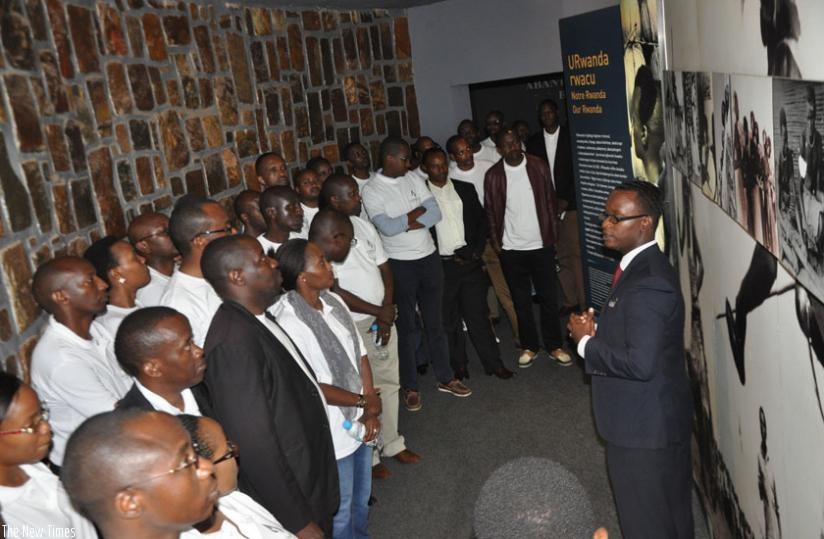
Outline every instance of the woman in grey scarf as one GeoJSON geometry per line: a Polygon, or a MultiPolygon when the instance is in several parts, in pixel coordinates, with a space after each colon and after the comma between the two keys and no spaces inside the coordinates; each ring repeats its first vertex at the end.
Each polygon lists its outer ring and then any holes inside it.
{"type": "Polygon", "coordinates": [[[317,245],[302,239],[293,239],[283,244],[276,253],[283,281],[284,294],[272,309],[272,313],[295,343],[316,375],[321,391],[327,402],[327,412],[338,465],[341,503],[333,522],[333,538],[367,538],[368,504],[371,488],[371,448],[367,444],[377,439],[380,428],[381,401],[375,390],[364,344],[348,309],[340,297],[329,291],[334,282],[332,267],[317,245]],[[363,425],[360,433],[356,432],[359,423],[363,425]],[[348,429],[345,425],[356,425],[348,429]]]}

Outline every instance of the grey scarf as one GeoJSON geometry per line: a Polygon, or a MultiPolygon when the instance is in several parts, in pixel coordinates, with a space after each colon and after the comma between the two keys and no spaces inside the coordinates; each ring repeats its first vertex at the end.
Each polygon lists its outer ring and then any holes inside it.
{"type": "MultiPolygon", "coordinates": [[[[310,306],[297,291],[293,290],[286,293],[286,299],[294,309],[297,317],[307,325],[313,333],[324,355],[332,375],[332,385],[354,393],[362,393],[362,384],[359,369],[353,365],[341,342],[328,325],[319,311],[310,306]]],[[[361,356],[358,344],[358,335],[354,322],[343,304],[327,291],[323,291],[320,295],[323,301],[331,307],[333,317],[344,327],[348,330],[354,346],[354,357],[357,365],[361,356]]],[[[345,418],[352,422],[357,415],[359,410],[355,407],[340,406],[341,410],[345,418]]]]}

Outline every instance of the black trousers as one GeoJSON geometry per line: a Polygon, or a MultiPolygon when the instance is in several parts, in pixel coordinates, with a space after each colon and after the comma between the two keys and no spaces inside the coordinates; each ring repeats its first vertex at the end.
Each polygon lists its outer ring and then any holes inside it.
{"type": "Polygon", "coordinates": [[[448,346],[442,319],[443,271],[438,252],[417,260],[404,260],[388,259],[394,276],[394,297],[398,310],[396,329],[398,333],[399,365],[399,373],[401,388],[418,390],[417,367],[416,355],[423,338],[436,376],[439,383],[447,383],[453,378],[453,372],[449,365],[448,346]],[[417,315],[416,308],[420,311],[421,327],[416,322],[417,315]]]}
{"type": "Polygon", "coordinates": [[[644,449],[620,447],[607,443],[606,450],[607,467],[614,494],[621,529],[625,539],[694,539],[691,497],[691,474],[690,441],[685,442],[660,449],[644,449]]]}
{"type": "Polygon", "coordinates": [[[534,286],[540,305],[540,325],[545,349],[549,351],[563,347],[563,338],[559,316],[559,290],[556,269],[554,245],[540,249],[526,251],[502,250],[500,254],[501,265],[510,290],[518,321],[521,348],[537,352],[540,348],[539,337],[532,306],[531,286],[534,286]]]}
{"type": "Polygon", "coordinates": [[[453,370],[466,367],[468,362],[466,347],[466,338],[462,329],[461,319],[465,322],[471,340],[485,371],[490,373],[504,366],[500,357],[500,350],[490,323],[486,293],[489,286],[489,279],[483,268],[481,261],[457,262],[452,259],[443,259],[444,277],[443,320],[449,346],[451,366],[453,370]]]}

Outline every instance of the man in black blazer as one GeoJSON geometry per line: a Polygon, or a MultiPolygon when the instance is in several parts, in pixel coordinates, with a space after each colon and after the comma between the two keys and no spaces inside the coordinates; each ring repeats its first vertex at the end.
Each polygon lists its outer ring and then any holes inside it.
{"type": "Polygon", "coordinates": [[[200,410],[190,388],[200,383],[204,377],[205,365],[202,349],[192,342],[193,335],[191,326],[184,315],[169,307],[156,306],[139,309],[126,316],[118,329],[115,341],[115,354],[120,365],[135,381],[131,388],[116,405],[116,409],[137,408],[149,411],[156,410],[174,415],[183,414],[200,415],[200,410]]]}
{"type": "Polygon", "coordinates": [[[663,209],[661,191],[649,182],[633,181],[620,184],[609,197],[602,218],[603,245],[622,254],[609,299],[602,308],[596,329],[593,311],[571,316],[568,328],[585,362],[586,372],[592,375],[592,399],[597,430],[606,442],[607,465],[623,534],[626,538],[692,538],[690,437],[692,421],[692,402],[685,369],[684,344],[684,306],[676,273],[654,240],[655,230],[663,209]]]}
{"type": "Polygon", "coordinates": [[[526,152],[542,159],[550,166],[551,176],[556,193],[559,216],[559,226],[556,247],[559,268],[558,277],[563,297],[562,310],[563,315],[586,308],[586,303],[580,249],[580,236],[576,197],[576,191],[569,131],[558,123],[558,107],[556,102],[551,99],[546,99],[539,104],[539,119],[542,129],[530,137],[526,142],[526,152]]]}
{"type": "Polygon", "coordinates": [[[333,515],[340,504],[337,467],[326,410],[313,372],[288,336],[265,310],[273,304],[282,285],[276,260],[265,255],[259,243],[249,236],[228,236],[212,242],[205,251],[201,263],[204,276],[224,301],[213,318],[204,346],[207,368],[203,383],[194,389],[203,414],[220,421],[228,437],[241,446],[239,488],[266,508],[291,532],[302,538],[331,537],[333,515]]]}
{"type": "Polygon", "coordinates": [[[473,184],[448,179],[448,161],[445,152],[439,148],[432,148],[423,154],[421,168],[428,176],[427,185],[438,203],[443,218],[430,229],[442,261],[444,274],[443,313],[444,326],[449,345],[451,365],[457,379],[461,380],[468,377],[466,343],[462,328],[461,319],[465,321],[468,332],[486,373],[502,379],[512,378],[513,373],[506,368],[501,360],[499,347],[490,322],[486,297],[489,281],[484,269],[482,258],[488,234],[486,215],[473,184]]]}

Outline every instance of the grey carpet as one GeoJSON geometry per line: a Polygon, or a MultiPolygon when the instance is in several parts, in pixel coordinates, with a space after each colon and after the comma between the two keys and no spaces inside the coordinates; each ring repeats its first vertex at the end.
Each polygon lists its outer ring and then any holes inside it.
{"type": "MultiPolygon", "coordinates": [[[[369,530],[376,539],[415,538],[449,538],[468,539],[474,537],[473,511],[484,483],[495,470],[509,461],[523,457],[537,457],[557,462],[578,479],[588,495],[595,523],[608,529],[611,539],[621,537],[605,466],[604,450],[596,434],[590,408],[590,389],[578,359],[572,367],[556,366],[546,353],[541,353],[530,368],[519,370],[508,324],[504,320],[497,326],[505,364],[518,375],[508,381],[486,376],[474,352],[470,351],[470,379],[465,382],[474,392],[469,398],[458,398],[436,391],[436,382],[431,370],[420,378],[423,409],[412,414],[401,407],[400,426],[408,447],[424,456],[418,465],[403,465],[390,458],[383,461],[393,473],[391,478],[373,482],[373,494],[379,501],[371,507],[369,530]]],[[[702,512],[695,502],[696,538],[709,538],[702,512]]]]}

